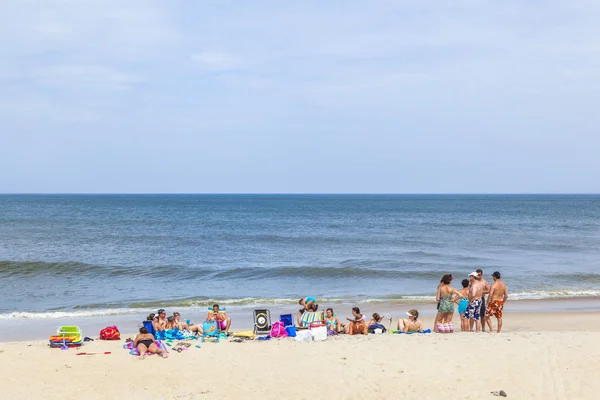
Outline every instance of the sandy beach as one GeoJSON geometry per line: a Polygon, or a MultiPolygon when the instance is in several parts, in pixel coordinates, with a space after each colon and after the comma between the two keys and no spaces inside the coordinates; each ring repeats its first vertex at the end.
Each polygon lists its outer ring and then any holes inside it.
{"type": "MultiPolygon", "coordinates": [[[[193,341],[190,349],[181,353],[171,352],[168,360],[152,356],[142,362],[122,348],[124,340],[117,342],[94,341],[80,348],[64,351],[48,348],[46,341],[10,342],[0,343],[0,372],[4,382],[0,399],[271,399],[293,398],[302,399],[433,399],[448,398],[475,399],[498,398],[490,392],[504,390],[510,399],[596,399],[600,383],[595,377],[600,367],[600,312],[573,313],[505,313],[505,332],[498,334],[481,334],[461,333],[449,334],[341,336],[322,342],[298,343],[290,339],[236,343],[224,341],[218,344],[193,341]],[[76,356],[80,352],[112,351],[109,355],[76,356]]],[[[431,317],[424,318],[425,326],[431,326],[431,317]]]]}

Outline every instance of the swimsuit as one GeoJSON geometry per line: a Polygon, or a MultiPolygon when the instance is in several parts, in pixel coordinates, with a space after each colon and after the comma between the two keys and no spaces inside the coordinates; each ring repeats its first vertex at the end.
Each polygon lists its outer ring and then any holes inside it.
{"type": "Polygon", "coordinates": [[[468,298],[461,298],[460,301],[458,308],[458,313],[463,315],[466,310],[468,305],[468,298]]]}
{"type": "Polygon", "coordinates": [[[148,348],[155,342],[151,339],[139,339],[137,345],[138,343],[138,347],[141,344],[145,345],[148,348]]]}
{"type": "Polygon", "coordinates": [[[495,300],[488,304],[488,305],[486,309],[486,315],[489,316],[494,316],[497,318],[502,318],[504,301],[500,300],[495,300]]]}
{"type": "Polygon", "coordinates": [[[481,304],[482,302],[480,298],[479,300],[475,300],[467,306],[467,308],[464,313],[463,316],[467,319],[480,320],[480,316],[481,304]]]}
{"type": "Polygon", "coordinates": [[[452,295],[444,296],[440,295],[440,304],[438,308],[438,311],[442,313],[453,313],[454,311],[454,306],[451,300],[452,295]]]}
{"type": "Polygon", "coordinates": [[[330,320],[326,320],[327,329],[335,331],[336,329],[337,331],[337,322],[335,319],[331,321],[330,320]]]}

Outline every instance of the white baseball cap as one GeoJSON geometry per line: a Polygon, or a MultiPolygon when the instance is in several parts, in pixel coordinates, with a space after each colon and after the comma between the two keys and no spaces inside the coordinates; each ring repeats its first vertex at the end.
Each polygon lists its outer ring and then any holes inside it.
{"type": "Polygon", "coordinates": [[[469,277],[473,276],[474,277],[479,277],[479,274],[477,272],[473,272],[469,274],[469,277]]]}

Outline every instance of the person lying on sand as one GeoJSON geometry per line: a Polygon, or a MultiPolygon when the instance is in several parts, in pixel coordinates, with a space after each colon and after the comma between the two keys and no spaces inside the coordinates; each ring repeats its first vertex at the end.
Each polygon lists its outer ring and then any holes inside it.
{"type": "Polygon", "coordinates": [[[349,322],[346,327],[348,335],[355,335],[359,334],[368,335],[368,327],[365,321],[364,317],[360,312],[359,307],[353,307],[352,310],[353,318],[346,318],[349,322]]]}
{"type": "Polygon", "coordinates": [[[201,334],[202,334],[202,328],[200,324],[193,325],[189,325],[185,322],[181,321],[181,316],[179,312],[174,312],[173,315],[175,321],[175,325],[178,329],[182,331],[184,330],[188,330],[194,333],[201,334]]]}
{"type": "Polygon", "coordinates": [[[411,309],[406,313],[409,318],[407,319],[400,319],[398,322],[398,330],[406,333],[411,332],[422,332],[422,322],[418,320],[419,312],[415,309],[411,309]]]}
{"type": "Polygon", "coordinates": [[[140,355],[139,359],[143,360],[148,352],[152,354],[159,354],[164,358],[168,358],[168,354],[158,347],[156,343],[153,335],[148,333],[148,331],[145,327],[141,327],[139,331],[140,333],[135,337],[134,342],[134,346],[138,351],[140,355]]]}
{"type": "Polygon", "coordinates": [[[227,317],[225,311],[220,309],[218,304],[213,304],[213,310],[209,312],[206,321],[217,321],[219,325],[219,329],[229,335],[229,331],[231,324],[231,318],[227,317]]]}

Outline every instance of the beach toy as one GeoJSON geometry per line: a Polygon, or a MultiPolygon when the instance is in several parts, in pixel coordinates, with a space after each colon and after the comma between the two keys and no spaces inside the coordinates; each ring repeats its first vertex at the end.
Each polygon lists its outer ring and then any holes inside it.
{"type": "Polygon", "coordinates": [[[194,346],[197,348],[201,348],[201,346],[199,345],[194,346]]]}

